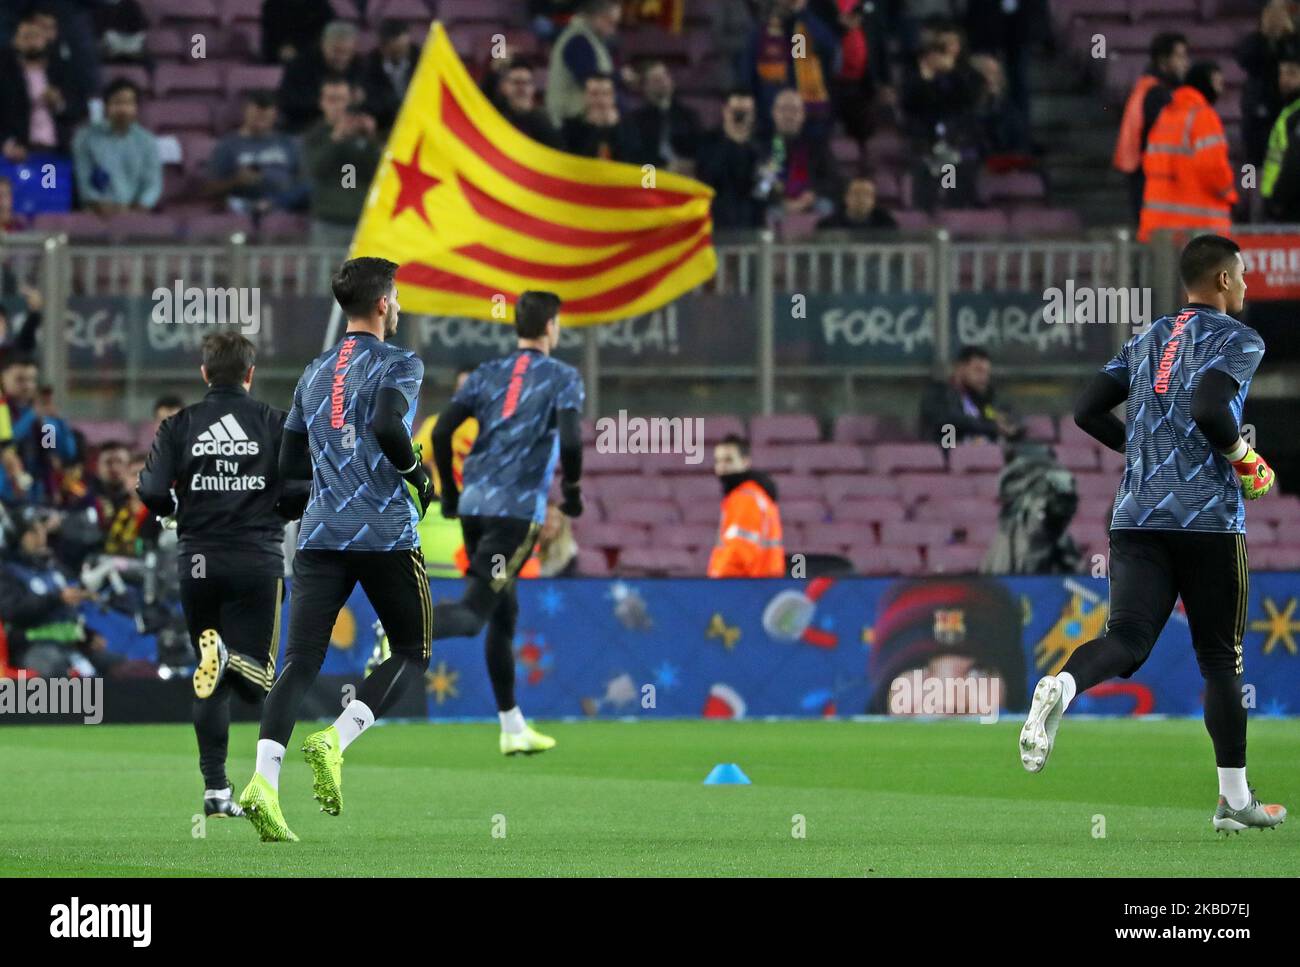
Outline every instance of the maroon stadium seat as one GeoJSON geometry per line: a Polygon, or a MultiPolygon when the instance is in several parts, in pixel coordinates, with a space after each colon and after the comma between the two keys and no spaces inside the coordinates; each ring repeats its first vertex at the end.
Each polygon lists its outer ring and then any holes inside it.
{"type": "Polygon", "coordinates": [[[651,536],[651,544],[673,548],[696,549],[713,545],[716,539],[716,529],[690,524],[666,524],[654,527],[651,536]]]}
{"type": "Polygon", "coordinates": [[[924,569],[920,548],[915,546],[880,546],[876,547],[855,547],[850,550],[850,558],[857,572],[866,575],[891,575],[908,576],[923,573],[924,569]]]}
{"type": "Polygon", "coordinates": [[[170,97],[177,93],[217,94],[223,89],[223,80],[222,73],[216,65],[211,63],[196,63],[192,64],[163,64],[158,66],[154,73],[154,94],[161,98],[170,97]]]}
{"type": "MultiPolygon", "coordinates": [[[[774,479],[779,492],[779,497],[782,502],[789,500],[815,500],[820,501],[824,499],[824,490],[821,478],[813,476],[795,474],[785,474],[774,479]]],[[[716,492],[717,486],[715,482],[714,487],[716,492]]]]}
{"type": "Polygon", "coordinates": [[[879,417],[871,414],[841,414],[835,419],[832,435],[833,442],[843,443],[864,444],[874,442],[877,438],[880,427],[879,417]]]}
{"type": "Polygon", "coordinates": [[[923,520],[887,521],[880,525],[880,541],[882,545],[922,545],[946,543],[951,539],[953,528],[951,524],[931,522],[923,520]]]}
{"type": "Polygon", "coordinates": [[[926,557],[929,571],[933,573],[956,574],[969,574],[978,573],[986,553],[986,547],[970,544],[936,544],[926,546],[926,557]]]}
{"type": "Polygon", "coordinates": [[[585,516],[574,522],[575,539],[581,545],[605,549],[648,546],[650,540],[648,529],[643,526],[625,523],[603,523],[585,522],[585,516]]]}
{"type": "Polygon", "coordinates": [[[1077,212],[1068,209],[1046,208],[1026,208],[1013,211],[1010,218],[1010,232],[1016,236],[1037,235],[1076,235],[1082,231],[1082,220],[1077,212]]]}
{"type": "Polygon", "coordinates": [[[174,216],[163,213],[127,211],[114,215],[110,222],[111,237],[116,241],[167,241],[180,238],[180,220],[174,216]]]}
{"type": "Polygon", "coordinates": [[[610,573],[607,556],[601,550],[580,547],[578,552],[577,563],[578,574],[587,577],[607,577],[610,573]]]}
{"type": "Polygon", "coordinates": [[[676,548],[646,547],[648,548],[626,548],[621,551],[615,569],[616,573],[631,576],[687,576],[701,573],[697,566],[697,558],[684,549],[676,548]]]}
{"type": "Polygon", "coordinates": [[[106,220],[90,212],[70,212],[40,214],[36,216],[33,227],[38,231],[66,233],[70,239],[85,241],[107,241],[110,236],[110,226],[106,220]]]}
{"type": "Polygon", "coordinates": [[[192,241],[227,241],[233,234],[243,232],[247,237],[253,234],[254,227],[250,218],[242,214],[231,212],[189,216],[184,222],[184,233],[192,241]]]}
{"type": "Polygon", "coordinates": [[[642,524],[649,525],[672,523],[678,523],[681,519],[681,515],[675,504],[668,501],[634,500],[619,499],[606,502],[605,508],[609,522],[614,523],[642,524]]]}
{"type": "Polygon", "coordinates": [[[994,209],[950,209],[940,211],[936,218],[937,223],[950,231],[953,236],[964,238],[977,237],[983,239],[1007,235],[1009,228],[1007,215],[1002,211],[994,209]]]}
{"type": "Polygon", "coordinates": [[[814,443],[820,441],[821,435],[816,419],[809,414],[785,414],[783,415],[757,415],[750,419],[750,441],[755,446],[763,446],[773,444],[802,443],[814,443]]]}
{"type": "Polygon", "coordinates": [[[896,498],[876,498],[874,499],[846,499],[835,504],[832,508],[832,516],[835,521],[880,523],[887,522],[903,522],[906,516],[904,505],[896,498]]]}
{"type": "Polygon", "coordinates": [[[949,459],[949,470],[954,473],[961,473],[987,471],[1000,471],[1005,463],[1000,446],[989,444],[966,443],[951,449],[949,459]]]}
{"type": "Polygon", "coordinates": [[[152,100],[144,103],[141,110],[141,122],[144,127],[156,134],[195,131],[211,134],[213,126],[212,101],[207,99],[175,97],[162,100],[152,100]]]}
{"type": "Polygon", "coordinates": [[[1026,431],[1026,439],[1041,442],[1056,442],[1056,423],[1053,416],[1046,414],[1031,414],[1023,417],[1023,424],[1026,431]]]}
{"type": "Polygon", "coordinates": [[[910,474],[930,470],[946,470],[943,452],[937,445],[926,443],[902,443],[900,444],[876,445],[873,454],[873,466],[876,473],[889,474],[902,471],[910,474]]]}
{"type": "Polygon", "coordinates": [[[788,521],[794,523],[818,523],[826,521],[828,517],[826,506],[819,500],[795,499],[786,500],[783,496],[779,502],[779,511],[783,525],[788,521]]]}

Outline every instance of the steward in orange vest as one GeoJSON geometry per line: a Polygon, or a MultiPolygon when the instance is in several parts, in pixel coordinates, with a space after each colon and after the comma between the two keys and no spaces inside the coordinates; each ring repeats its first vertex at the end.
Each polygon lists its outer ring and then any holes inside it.
{"type": "Polygon", "coordinates": [[[1138,237],[1141,242],[1149,241],[1153,232],[1164,229],[1191,230],[1227,235],[1231,232],[1231,208],[1238,198],[1222,122],[1212,106],[1222,84],[1222,75],[1213,63],[1199,63],[1189,71],[1186,85],[1177,88],[1169,105],[1161,112],[1149,135],[1143,166],[1146,180],[1138,237]]]}
{"type": "Polygon", "coordinates": [[[768,476],[751,470],[747,441],[729,436],[715,447],[715,471],[724,489],[718,543],[712,552],[708,568],[708,577],[780,577],[785,575],[785,560],[776,486],[768,476]]]}

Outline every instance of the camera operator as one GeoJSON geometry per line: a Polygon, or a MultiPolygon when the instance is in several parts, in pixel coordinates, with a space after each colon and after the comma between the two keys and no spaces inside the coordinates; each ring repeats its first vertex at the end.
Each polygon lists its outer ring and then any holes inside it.
{"type": "Polygon", "coordinates": [[[715,231],[759,228],[764,224],[771,185],[761,185],[760,166],[762,150],[755,137],[755,98],[748,90],[735,90],[729,94],[724,104],[721,129],[713,132],[700,147],[697,159],[696,176],[715,190],[712,211],[715,231]]]}
{"type": "Polygon", "coordinates": [[[285,414],[249,396],[254,374],[254,345],[235,331],[206,336],[203,342],[201,373],[209,388],[203,399],[162,422],[137,487],[142,502],[157,515],[175,518],[179,542],[180,597],[199,662],[194,674],[194,720],[205,784],[204,815],[240,815],[225,774],[231,690],[236,691],[247,701],[261,703],[274,677],[283,586],[282,536],[285,520],[300,517],[308,495],[304,484],[281,489],[277,464],[285,414]]]}

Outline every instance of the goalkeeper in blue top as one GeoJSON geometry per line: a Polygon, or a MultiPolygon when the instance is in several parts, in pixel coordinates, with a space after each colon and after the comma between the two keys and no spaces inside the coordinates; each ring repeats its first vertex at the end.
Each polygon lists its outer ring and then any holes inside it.
{"type": "Polygon", "coordinates": [[[1180,257],[1180,275],[1189,300],[1177,313],[1164,317],[1130,340],[1090,383],[1074,410],[1077,424],[1108,448],[1126,454],[1126,468],[1114,502],[1110,533],[1110,609],[1104,636],[1077,647],[1058,674],[1040,679],[1018,744],[1022,765],[1032,773],[1042,770],[1051,751],[1062,715],[1075,695],[1115,676],[1130,677],[1145,661],[1181,595],[1198,664],[1205,682],[1204,720],[1215,750],[1220,795],[1212,823],[1221,832],[1274,827],[1286,818],[1284,806],[1259,802],[1245,777],[1247,716],[1243,693],[1243,638],[1247,614],[1248,576],[1245,537],[1245,502],[1264,496],[1275,483],[1272,469],[1239,434],[1244,399],[1265,350],[1260,334],[1236,320],[1245,300],[1244,264],[1237,244],[1224,236],[1201,235],[1188,242],[1180,257]],[[1110,411],[1122,402],[1127,407],[1124,423],[1110,411]]]}
{"type": "Polygon", "coordinates": [[[548,494],[557,462],[563,474],[561,511],[571,518],[582,513],[580,485],[582,462],[581,415],[585,394],[579,371],[551,356],[559,337],[560,298],[549,292],[531,291],[520,294],[515,307],[517,349],[506,357],[485,362],[472,372],[436,421],[432,442],[444,517],[460,517],[469,563],[466,593],[460,602],[440,603],[433,608],[433,637],[473,636],[486,627],[486,661],[501,723],[500,750],[506,755],[547,751],[555,740],[534,730],[525,720],[515,700],[513,642],[518,608],[515,586],[517,574],[532,553],[546,513],[548,494]],[[463,492],[458,494],[453,471],[453,434],[470,416],[478,419],[479,433],[463,467],[463,492]]]}

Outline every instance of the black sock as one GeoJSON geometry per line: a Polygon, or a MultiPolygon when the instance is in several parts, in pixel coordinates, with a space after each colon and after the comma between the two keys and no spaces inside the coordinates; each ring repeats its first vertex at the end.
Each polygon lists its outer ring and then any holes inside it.
{"type": "Polygon", "coordinates": [[[303,698],[319,673],[319,667],[302,661],[290,661],[277,679],[266,699],[261,719],[259,738],[272,740],[286,746],[292,733],[303,698]]]}
{"type": "Polygon", "coordinates": [[[492,688],[499,711],[506,711],[516,706],[515,691],[515,660],[513,651],[514,625],[513,621],[508,623],[495,617],[489,623],[485,639],[485,651],[486,663],[492,688]]]}
{"type": "Polygon", "coordinates": [[[1247,713],[1243,699],[1242,676],[1229,671],[1205,673],[1204,722],[1214,747],[1217,768],[1244,768],[1246,764],[1247,713]]]}
{"type": "Polygon", "coordinates": [[[1133,653],[1119,639],[1109,636],[1104,636],[1081,645],[1071,654],[1061,671],[1070,673],[1076,684],[1076,694],[1080,694],[1097,684],[1125,673],[1134,666],[1133,653]]]}
{"type": "Polygon", "coordinates": [[[194,727],[199,747],[199,762],[206,789],[217,790],[224,789],[230,786],[225,769],[228,748],[230,688],[228,683],[223,679],[208,699],[194,699],[193,708],[194,727]]]}
{"type": "Polygon", "coordinates": [[[394,654],[378,666],[362,684],[356,696],[357,700],[363,702],[372,712],[376,720],[386,713],[409,686],[411,682],[422,681],[426,663],[415,659],[394,654]]]}

